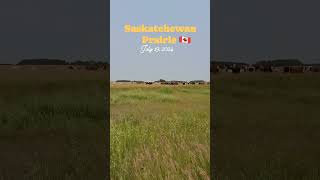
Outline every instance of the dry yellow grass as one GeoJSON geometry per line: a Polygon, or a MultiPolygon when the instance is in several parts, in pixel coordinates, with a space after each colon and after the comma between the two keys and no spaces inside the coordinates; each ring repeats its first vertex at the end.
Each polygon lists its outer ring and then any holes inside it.
{"type": "Polygon", "coordinates": [[[111,175],[112,179],[209,179],[210,170],[209,153],[209,126],[210,120],[209,115],[210,105],[209,86],[175,86],[153,85],[134,85],[119,84],[111,86],[111,175]]]}

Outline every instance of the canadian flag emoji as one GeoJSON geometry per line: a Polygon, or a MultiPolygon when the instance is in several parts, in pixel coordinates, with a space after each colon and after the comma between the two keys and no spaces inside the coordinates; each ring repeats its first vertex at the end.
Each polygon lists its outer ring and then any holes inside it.
{"type": "Polygon", "coordinates": [[[179,39],[180,44],[181,43],[190,44],[191,42],[191,37],[180,36],[179,39]]]}

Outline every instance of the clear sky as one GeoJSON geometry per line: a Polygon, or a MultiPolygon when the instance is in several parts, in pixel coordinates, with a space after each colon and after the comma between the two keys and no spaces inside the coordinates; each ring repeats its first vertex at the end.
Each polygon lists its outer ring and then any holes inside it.
{"type": "Polygon", "coordinates": [[[210,46],[210,0],[201,0],[197,1],[191,0],[164,0],[160,1],[154,0],[111,0],[111,6],[110,57],[111,80],[117,80],[122,79],[152,81],[161,79],[170,80],[209,80],[210,76],[210,46]],[[178,43],[174,45],[174,53],[146,54],[140,54],[139,50],[142,45],[141,40],[142,35],[157,37],[161,35],[178,37],[182,35],[192,37],[192,42],[190,45],[178,43]],[[146,25],[161,25],[166,24],[170,25],[197,26],[197,33],[185,33],[181,34],[173,33],[125,33],[122,27],[126,24],[137,25],[145,24],[146,25]]]}

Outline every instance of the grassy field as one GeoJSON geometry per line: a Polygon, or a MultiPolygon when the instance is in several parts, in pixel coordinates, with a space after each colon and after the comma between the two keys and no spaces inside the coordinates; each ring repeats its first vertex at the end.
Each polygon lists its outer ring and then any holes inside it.
{"type": "Polygon", "coordinates": [[[211,76],[214,82],[214,92],[213,115],[216,125],[216,156],[217,175],[219,180],[316,180],[320,179],[320,145],[319,141],[320,137],[320,74],[257,74],[220,74],[211,76]]]}
{"type": "Polygon", "coordinates": [[[111,179],[118,179],[205,179],[209,179],[210,169],[210,154],[209,143],[210,139],[209,135],[210,125],[210,90],[209,86],[160,86],[152,85],[148,86],[142,85],[111,85],[111,92],[111,179]]]}
{"type": "MultiPolygon", "coordinates": [[[[62,71],[0,70],[0,180],[19,179],[104,179],[107,170],[106,155],[107,144],[106,140],[107,94],[107,73],[102,71],[62,71]]],[[[320,146],[318,142],[320,138],[320,74],[243,74],[221,74],[212,76],[214,86],[213,115],[216,125],[216,163],[218,180],[320,180],[320,146]]],[[[210,91],[208,86],[132,86],[120,85],[111,87],[111,133],[111,178],[116,179],[209,179],[209,121],[210,115],[209,97],[210,91]]]]}
{"type": "Polygon", "coordinates": [[[107,158],[106,153],[107,145],[106,138],[107,132],[106,128],[107,110],[107,85],[108,79],[107,72],[101,71],[97,72],[91,71],[48,70],[44,71],[36,70],[0,70],[0,77],[0,180],[23,179],[102,179],[106,176],[107,164],[107,158]]]}

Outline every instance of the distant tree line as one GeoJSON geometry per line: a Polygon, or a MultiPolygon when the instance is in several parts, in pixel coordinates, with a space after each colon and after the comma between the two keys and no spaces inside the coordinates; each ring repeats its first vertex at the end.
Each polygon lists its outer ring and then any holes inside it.
{"type": "MultiPolygon", "coordinates": [[[[271,66],[275,67],[286,66],[300,66],[305,65],[298,59],[276,59],[274,60],[265,60],[259,61],[251,65],[258,66],[263,66],[267,67],[271,66]]],[[[235,65],[238,66],[249,65],[246,63],[240,62],[236,62],[218,61],[211,61],[211,64],[222,66],[231,66],[235,65]]],[[[317,65],[319,64],[315,64],[313,65],[317,65]]]]}
{"type": "Polygon", "coordinates": [[[19,65],[65,65],[69,64],[64,60],[52,59],[25,59],[23,60],[22,60],[18,63],[16,64],[19,65]]]}
{"type": "Polygon", "coordinates": [[[300,66],[304,65],[300,60],[296,59],[280,59],[278,60],[271,60],[263,61],[259,61],[254,65],[261,66],[259,65],[264,66],[271,66],[275,67],[288,66],[300,66]]]}
{"type": "Polygon", "coordinates": [[[210,72],[216,73],[221,72],[231,72],[235,73],[246,72],[253,72],[257,71],[262,72],[289,72],[293,73],[312,72],[320,72],[320,64],[306,64],[302,63],[299,59],[277,59],[273,60],[265,60],[259,61],[253,64],[248,64],[240,62],[233,62],[215,61],[211,61],[210,72]]]}
{"type": "Polygon", "coordinates": [[[97,61],[75,61],[68,64],[73,65],[107,65],[108,63],[107,62],[97,61]]]}
{"type": "Polygon", "coordinates": [[[72,62],[68,62],[64,60],[54,59],[23,59],[25,60],[21,60],[17,65],[108,65],[108,63],[107,62],[97,61],[82,61],[80,60],[72,62]]]}
{"type": "Polygon", "coordinates": [[[238,65],[236,66],[249,65],[246,63],[239,62],[235,62],[221,61],[211,61],[211,63],[216,65],[223,66],[227,66],[238,65]]]}

